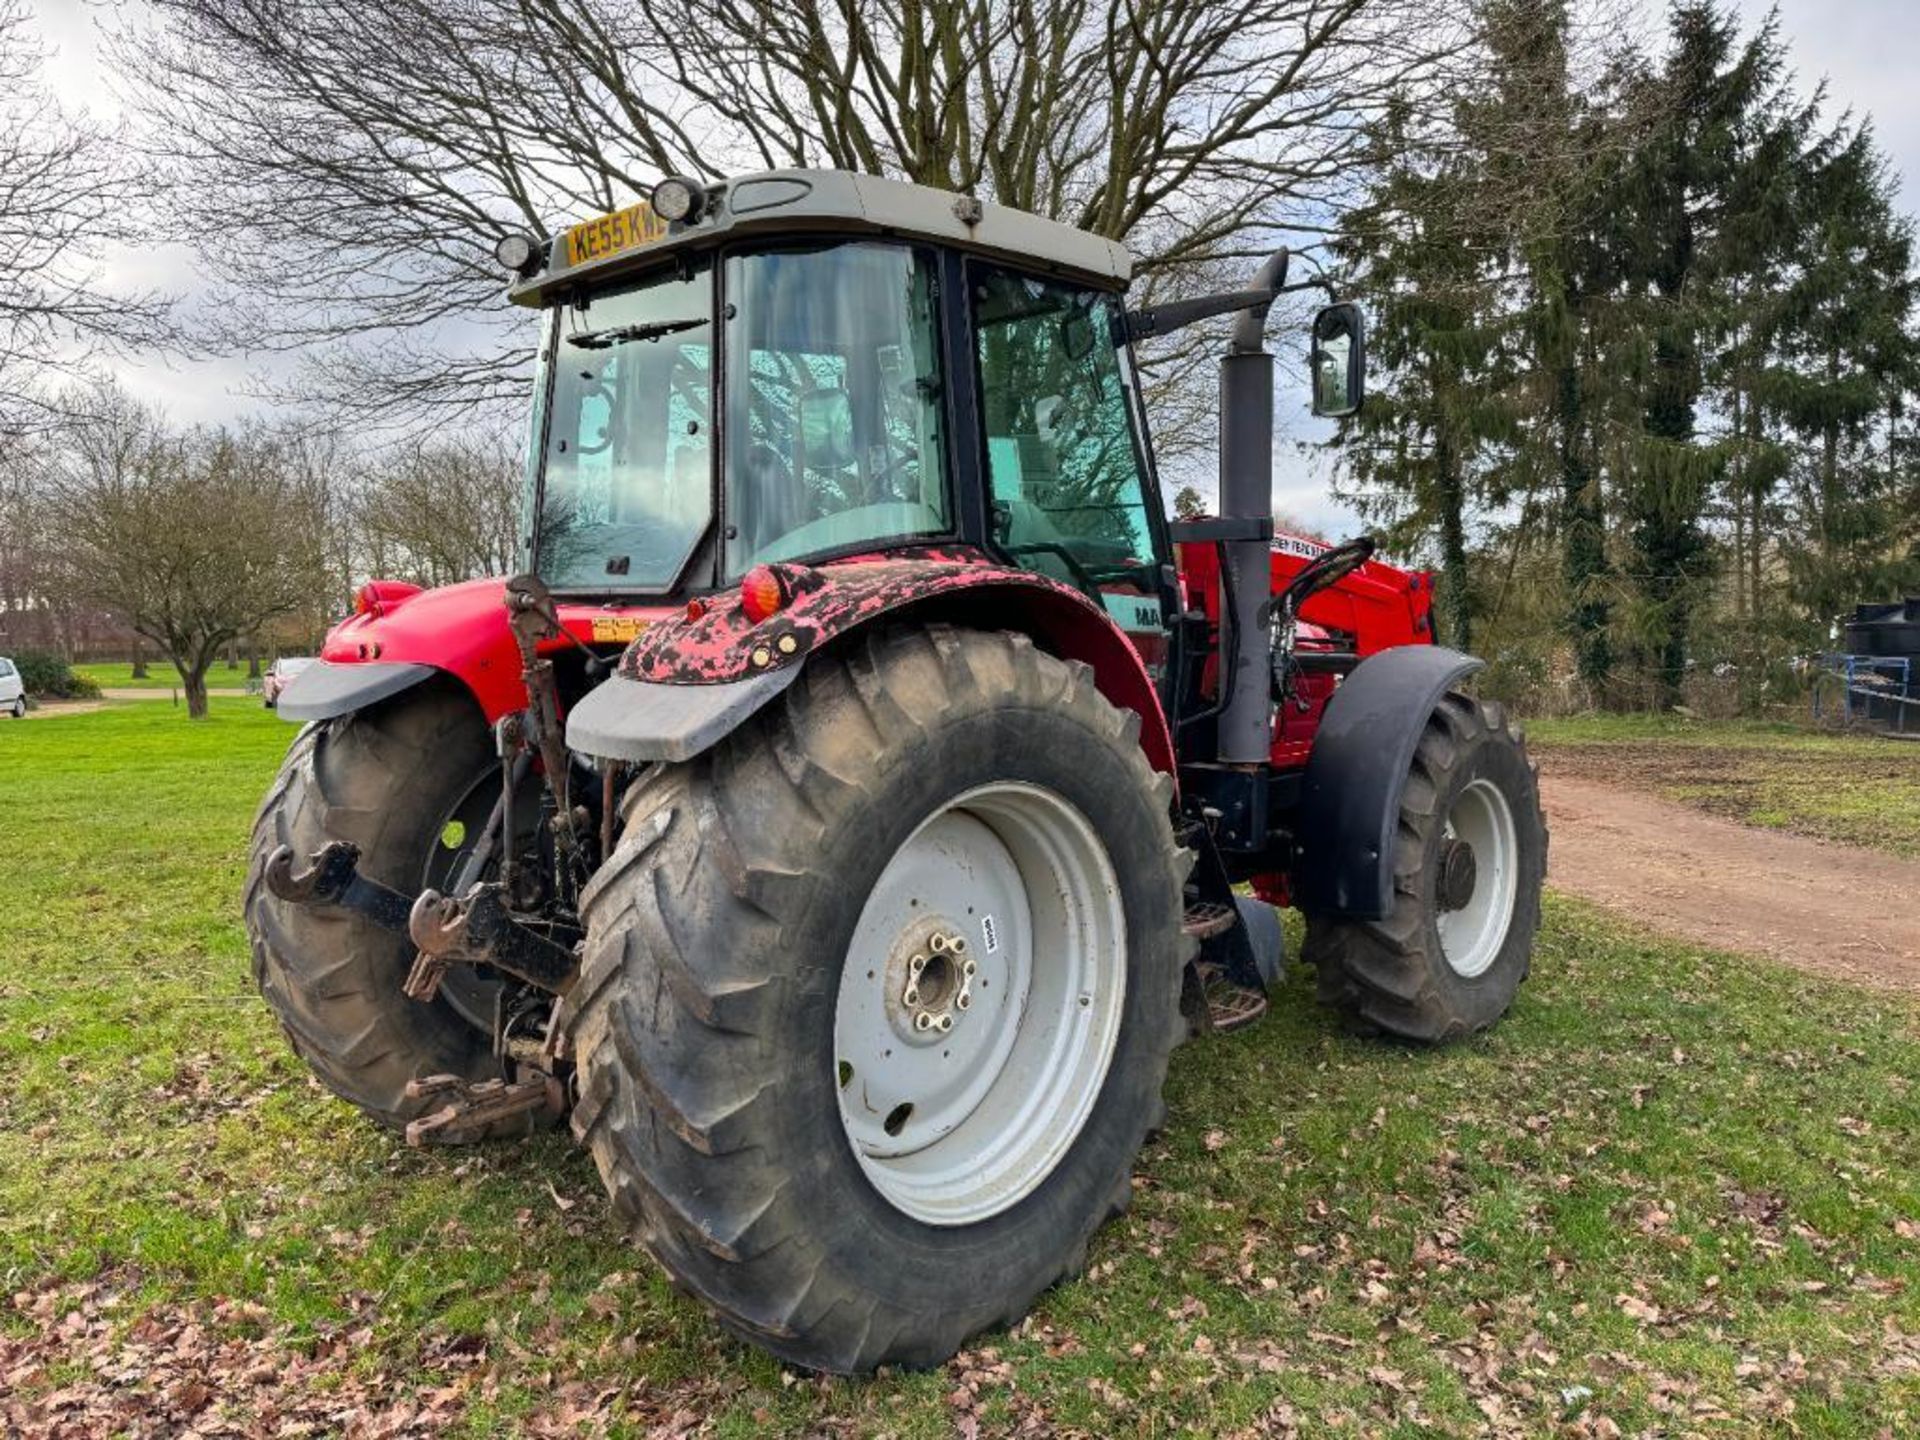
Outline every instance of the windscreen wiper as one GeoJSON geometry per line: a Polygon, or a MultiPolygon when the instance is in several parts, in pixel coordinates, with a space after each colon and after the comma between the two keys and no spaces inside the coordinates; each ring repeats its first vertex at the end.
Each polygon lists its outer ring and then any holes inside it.
{"type": "Polygon", "coordinates": [[[579,348],[602,349],[631,341],[654,340],[709,324],[707,317],[693,317],[640,324],[618,326],[566,336],[568,343],[579,348]]]}

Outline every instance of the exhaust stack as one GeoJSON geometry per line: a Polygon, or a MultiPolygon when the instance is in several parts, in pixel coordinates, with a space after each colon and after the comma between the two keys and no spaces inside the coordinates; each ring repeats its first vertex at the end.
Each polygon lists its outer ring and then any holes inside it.
{"type": "MultiPolygon", "coordinates": [[[[1238,313],[1227,353],[1220,360],[1219,496],[1222,518],[1272,523],[1273,359],[1264,346],[1264,329],[1273,298],[1285,284],[1289,257],[1284,247],[1263,264],[1250,289],[1266,293],[1267,299],[1238,313]]],[[[1264,607],[1270,595],[1270,541],[1256,538],[1226,542],[1218,671],[1226,700],[1218,722],[1218,758],[1221,763],[1251,765],[1266,762],[1270,752],[1270,634],[1264,607]]]]}

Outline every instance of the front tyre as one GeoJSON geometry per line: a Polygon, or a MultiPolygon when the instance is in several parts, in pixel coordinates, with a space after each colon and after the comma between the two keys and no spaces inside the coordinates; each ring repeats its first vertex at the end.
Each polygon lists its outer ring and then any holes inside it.
{"type": "Polygon", "coordinates": [[[795,1364],[843,1373],[944,1361],[973,1333],[1017,1319],[1043,1290],[1082,1265],[1089,1235],[1127,1202],[1133,1156],[1162,1113],[1161,1084],[1180,1026],[1181,887],[1189,857],[1172,839],[1169,782],[1145,764],[1134,718],[1101,698],[1087,670],[1039,652],[1022,636],[930,628],[866,637],[815,661],[783,700],[703,757],[655,771],[627,801],[621,845],[584,895],[587,944],[572,1029],[582,1083],[573,1121],[636,1238],[732,1329],[795,1364]]]}
{"type": "Polygon", "coordinates": [[[1486,1029],[1506,1013],[1526,975],[1538,926],[1548,838],[1538,796],[1536,772],[1503,708],[1451,692],[1440,700],[1418,744],[1402,795],[1394,862],[1392,910],[1383,922],[1357,922],[1309,913],[1303,957],[1318,968],[1320,997],[1367,1027],[1412,1040],[1439,1044],[1486,1029]]]}
{"type": "MultiPolygon", "coordinates": [[[[484,813],[488,781],[498,773],[487,728],[470,698],[449,689],[424,689],[346,717],[310,725],[298,735],[255,821],[244,902],[256,982],[295,1050],[325,1087],[388,1127],[399,1129],[444,1102],[407,1098],[408,1081],[448,1072],[473,1081],[507,1077],[486,1030],[469,1018],[483,1015],[484,991],[467,1001],[464,1016],[454,998],[488,982],[455,975],[428,1004],[412,1000],[402,990],[416,950],[407,940],[343,909],[284,902],[264,883],[267,858],[284,843],[302,860],[332,840],[347,840],[361,848],[360,872],[408,895],[448,868],[451,815],[484,813]]],[[[488,1135],[523,1133],[531,1122],[519,1115],[494,1125],[488,1135]]]]}

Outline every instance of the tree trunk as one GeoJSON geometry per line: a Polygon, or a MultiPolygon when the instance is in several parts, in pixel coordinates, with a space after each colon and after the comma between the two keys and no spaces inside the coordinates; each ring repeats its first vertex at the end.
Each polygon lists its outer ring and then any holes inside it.
{"type": "Polygon", "coordinates": [[[131,678],[135,680],[143,680],[148,678],[148,666],[144,647],[137,638],[133,646],[132,655],[131,678]]]}
{"type": "Polygon", "coordinates": [[[1738,443],[1742,433],[1743,417],[1742,392],[1736,382],[1731,388],[1731,434],[1735,441],[1729,461],[1727,487],[1733,524],[1732,536],[1734,613],[1738,628],[1744,633],[1750,616],[1745,585],[1746,574],[1745,555],[1746,538],[1745,509],[1743,495],[1749,467],[1748,460],[1738,443]]]}
{"type": "Polygon", "coordinates": [[[205,719],[208,713],[208,701],[205,666],[197,669],[181,672],[189,719],[205,719]]]}
{"type": "MultiPolygon", "coordinates": [[[[1752,481],[1748,498],[1751,508],[1747,562],[1749,569],[1749,586],[1752,602],[1752,619],[1757,636],[1763,626],[1765,609],[1762,592],[1764,540],[1765,496],[1759,483],[1752,481]]],[[[1747,419],[1750,444],[1756,450],[1764,433],[1758,400],[1750,406],[1747,419]]]]}
{"type": "Polygon", "coordinates": [[[1563,510],[1563,571],[1567,592],[1567,622],[1573,641],[1577,671],[1595,704],[1605,704],[1614,659],[1608,631],[1609,609],[1600,589],[1606,567],[1603,521],[1598,484],[1587,463],[1584,446],[1583,395],[1577,364],[1569,362],[1559,367],[1556,404],[1563,510]]]}
{"type": "Polygon", "coordinates": [[[190,719],[205,719],[208,713],[207,673],[217,657],[218,645],[207,645],[196,649],[181,648],[171,652],[170,657],[180,676],[190,719]]]}
{"type": "Polygon", "coordinates": [[[1448,436],[1443,433],[1436,436],[1434,460],[1440,510],[1445,638],[1447,644],[1467,653],[1472,651],[1471,609],[1463,510],[1463,484],[1457,456],[1448,436]]]}

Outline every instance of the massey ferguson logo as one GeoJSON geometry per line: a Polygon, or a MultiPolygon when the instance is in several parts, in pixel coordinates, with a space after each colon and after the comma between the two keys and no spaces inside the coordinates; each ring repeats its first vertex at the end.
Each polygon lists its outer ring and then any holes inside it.
{"type": "Polygon", "coordinates": [[[1275,551],[1307,559],[1316,558],[1331,547],[1323,543],[1277,532],[1273,538],[1272,545],[1275,551]]]}

